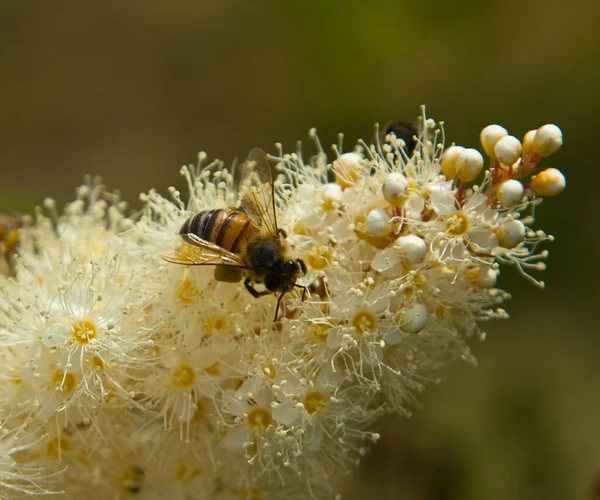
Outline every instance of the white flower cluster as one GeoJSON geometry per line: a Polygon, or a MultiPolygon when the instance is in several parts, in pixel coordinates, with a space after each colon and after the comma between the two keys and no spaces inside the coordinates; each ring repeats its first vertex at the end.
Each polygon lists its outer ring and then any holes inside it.
{"type": "Polygon", "coordinates": [[[552,124],[527,133],[521,142],[497,124],[484,128],[480,139],[490,162],[483,174],[484,158],[477,150],[454,146],[444,149],[444,130],[423,115],[415,139],[391,134],[342,155],[340,143],[331,164],[315,138],[318,153],[306,162],[300,153],[273,155],[278,219],[295,256],[305,261],[308,273],[299,280],[311,290],[303,302],[301,291],[286,294],[274,322],[275,295],[254,299],[241,284],[215,280],[213,266],[177,266],[160,257],[182,243],[177,233],[194,212],[239,205],[231,173],[219,162],[182,168],[189,190],[186,201],[172,188],[170,201],[153,191],[143,196],[144,212],[126,217],[126,205],[90,179],[61,216],[50,199],[32,222],[19,229],[17,252],[0,284],[0,497],[61,492],[68,498],[221,499],[312,498],[331,497],[338,474],[350,471],[379,435],[373,432],[376,420],[385,412],[409,412],[416,394],[437,377],[441,367],[456,359],[471,359],[466,340],[480,334],[479,321],[508,316],[498,306],[508,295],[495,287],[500,264],[511,264],[535,282],[528,272],[542,269],[546,252],[536,250],[549,236],[533,228],[532,206],[565,188],[565,179],[557,169],[538,170],[540,159],[561,148],[562,132],[552,124]]]}

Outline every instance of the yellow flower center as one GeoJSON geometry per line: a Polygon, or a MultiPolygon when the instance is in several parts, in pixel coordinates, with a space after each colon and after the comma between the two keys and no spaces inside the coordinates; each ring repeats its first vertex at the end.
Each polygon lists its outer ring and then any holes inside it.
{"type": "Polygon", "coordinates": [[[325,269],[330,265],[332,258],[332,253],[330,248],[326,245],[322,245],[318,247],[315,247],[308,253],[307,258],[307,262],[310,267],[316,270],[321,270],[325,269]]]}
{"type": "Polygon", "coordinates": [[[205,368],[204,367],[204,372],[211,376],[218,376],[220,373],[219,367],[219,363],[218,361],[213,364],[205,368]]]}
{"type": "Polygon", "coordinates": [[[313,339],[319,343],[326,343],[328,338],[328,333],[327,333],[330,328],[329,324],[317,323],[311,325],[311,330],[313,339]]]}
{"type": "Polygon", "coordinates": [[[263,431],[272,424],[273,420],[272,415],[269,409],[260,407],[257,407],[250,411],[247,417],[248,426],[259,431],[263,431]]]}
{"type": "Polygon", "coordinates": [[[71,393],[76,388],[77,382],[75,375],[61,371],[56,371],[52,376],[52,383],[56,388],[61,390],[64,393],[71,393]]]}
{"type": "Polygon", "coordinates": [[[195,373],[191,366],[187,364],[182,363],[176,370],[172,372],[173,384],[176,388],[183,389],[188,389],[194,386],[195,378],[195,373]]]}
{"type": "Polygon", "coordinates": [[[306,395],[303,402],[306,412],[311,415],[315,413],[322,413],[327,406],[328,401],[325,395],[317,390],[306,395]]]}
{"type": "Polygon", "coordinates": [[[100,371],[104,370],[104,367],[105,365],[103,361],[100,357],[96,355],[96,356],[93,357],[91,363],[93,367],[99,369],[100,371]]]}
{"type": "Polygon", "coordinates": [[[186,277],[177,288],[177,296],[182,304],[187,305],[191,304],[195,298],[199,296],[200,292],[196,286],[188,279],[186,277]]]}
{"type": "Polygon", "coordinates": [[[69,438],[65,435],[61,434],[59,438],[55,438],[50,441],[46,447],[46,453],[48,457],[54,460],[59,460],[66,451],[67,453],[70,449],[70,443],[69,438]]]}
{"type": "Polygon", "coordinates": [[[202,474],[203,472],[202,468],[198,466],[194,466],[187,464],[183,463],[178,466],[175,472],[175,479],[180,481],[183,483],[189,483],[202,474]]]}
{"type": "Polygon", "coordinates": [[[95,338],[97,334],[97,329],[94,323],[88,320],[77,320],[72,324],[73,331],[72,335],[77,343],[81,345],[85,345],[89,343],[89,341],[95,338]]]}
{"type": "Polygon", "coordinates": [[[356,313],[352,320],[352,324],[355,328],[357,333],[362,336],[366,332],[372,332],[376,331],[377,327],[377,318],[372,312],[367,310],[363,310],[356,313]]]}
{"type": "Polygon", "coordinates": [[[470,228],[470,220],[467,214],[461,212],[457,212],[446,220],[446,224],[447,230],[451,235],[456,237],[461,236],[467,234],[470,228]]]}

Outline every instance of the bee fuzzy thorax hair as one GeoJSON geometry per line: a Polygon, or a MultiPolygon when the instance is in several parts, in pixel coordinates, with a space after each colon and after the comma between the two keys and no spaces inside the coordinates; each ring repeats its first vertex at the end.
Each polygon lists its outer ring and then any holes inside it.
{"type": "Polygon", "coordinates": [[[213,498],[332,498],[337,492],[336,479],[349,472],[380,435],[372,431],[385,413],[409,414],[424,380],[437,380],[440,371],[453,360],[472,360],[469,343],[482,337],[479,322],[508,316],[501,306],[509,294],[495,287],[502,268],[510,266],[535,285],[549,253],[542,246],[553,238],[538,228],[533,217],[542,197],[558,195],[567,186],[564,174],[544,162],[562,146],[562,133],[556,125],[545,125],[522,136],[495,124],[482,129],[479,149],[447,143],[445,130],[424,113],[413,126],[400,121],[348,150],[339,142],[328,156],[312,130],[316,152],[284,152],[280,145],[272,157],[254,149],[235,176],[220,162],[207,163],[206,154],[199,155],[199,165],[182,168],[187,194],[171,188],[169,198],[154,190],[142,195],[143,211],[129,218],[126,205],[97,180],[89,179],[62,212],[49,200],[31,223],[16,228],[9,265],[0,268],[0,456],[0,497],[64,492],[66,498],[213,498]]]}

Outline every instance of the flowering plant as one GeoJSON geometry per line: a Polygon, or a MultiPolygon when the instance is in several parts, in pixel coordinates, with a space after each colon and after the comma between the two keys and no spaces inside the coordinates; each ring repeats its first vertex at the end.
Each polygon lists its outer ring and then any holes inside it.
{"type": "Polygon", "coordinates": [[[273,160],[278,221],[295,256],[304,260],[308,272],[299,280],[310,289],[304,302],[300,292],[286,293],[274,322],[275,298],[271,294],[255,300],[240,284],[215,280],[213,266],[176,266],[161,257],[181,244],[178,231],[194,212],[240,205],[230,171],[217,161],[204,166],[207,157],[201,152],[199,166],[181,169],[189,191],[185,197],[172,187],[170,200],[153,191],[142,195],[143,211],[128,217],[126,204],[89,178],[61,215],[51,199],[19,228],[4,226],[2,236],[3,273],[0,277],[0,489],[2,497],[63,493],[70,498],[205,498],[209,499],[316,498],[332,495],[337,475],[350,471],[379,435],[373,431],[377,418],[388,412],[409,413],[416,394],[439,376],[439,370],[454,359],[472,360],[467,341],[474,336],[482,337],[479,322],[508,316],[499,306],[509,295],[495,287],[500,265],[514,265],[524,277],[542,286],[530,273],[542,269],[547,253],[537,248],[551,237],[533,227],[533,207],[565,188],[565,179],[557,169],[540,170],[540,161],[562,146],[562,132],[553,124],[528,132],[521,142],[497,124],[484,128],[480,138],[489,162],[482,176],[484,157],[476,150],[453,145],[445,149],[444,128],[422,115],[418,128],[388,129],[371,144],[363,143],[343,154],[341,137],[331,164],[312,130],[317,152],[306,161],[300,151],[286,155],[279,144],[273,160]]]}

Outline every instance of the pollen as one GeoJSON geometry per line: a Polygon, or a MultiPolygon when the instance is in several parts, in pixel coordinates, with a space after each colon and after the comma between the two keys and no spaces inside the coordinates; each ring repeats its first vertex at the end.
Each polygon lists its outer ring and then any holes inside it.
{"type": "Polygon", "coordinates": [[[93,367],[99,369],[97,370],[103,371],[105,366],[104,361],[97,355],[93,357],[91,363],[93,367]]]}
{"type": "Polygon", "coordinates": [[[326,396],[322,393],[318,391],[314,391],[306,395],[303,402],[304,407],[306,411],[309,415],[316,413],[322,413],[327,406],[328,401],[326,396]]]}
{"type": "Polygon", "coordinates": [[[254,488],[250,490],[244,488],[236,490],[236,497],[240,500],[260,500],[264,497],[261,492],[258,488],[254,488]]]}
{"type": "Polygon", "coordinates": [[[182,463],[177,468],[174,475],[175,479],[185,484],[192,482],[195,479],[200,476],[203,472],[202,468],[198,466],[193,466],[188,464],[182,463]]]}
{"type": "Polygon", "coordinates": [[[328,338],[328,333],[327,333],[330,328],[329,324],[319,323],[315,323],[311,325],[311,330],[312,336],[315,341],[319,343],[326,343],[328,338]]]}
{"type": "Polygon", "coordinates": [[[173,384],[176,388],[183,389],[188,389],[194,386],[196,376],[194,371],[192,367],[182,362],[176,370],[172,372],[173,384]]]}
{"type": "Polygon", "coordinates": [[[249,427],[258,431],[263,431],[273,423],[273,418],[270,410],[266,408],[261,407],[257,407],[249,412],[247,418],[247,422],[249,427]]]}
{"type": "Polygon", "coordinates": [[[59,460],[65,452],[67,452],[71,449],[70,442],[69,438],[65,435],[61,433],[60,437],[52,439],[46,446],[46,455],[50,458],[54,460],[59,460]]]}
{"type": "Polygon", "coordinates": [[[204,372],[211,376],[216,376],[220,375],[219,365],[218,361],[213,364],[205,368],[204,367],[204,372]]]}
{"type": "Polygon", "coordinates": [[[203,321],[205,328],[205,332],[208,337],[216,332],[219,332],[225,330],[229,324],[229,319],[227,315],[223,314],[219,314],[203,321]]]}
{"type": "Polygon", "coordinates": [[[52,384],[59,390],[64,393],[71,393],[76,388],[77,382],[75,375],[71,373],[65,373],[62,371],[56,371],[52,376],[52,384]]]}
{"type": "Polygon", "coordinates": [[[143,469],[138,466],[132,466],[128,467],[118,479],[118,485],[121,490],[129,494],[136,495],[140,493],[142,488],[143,483],[145,474],[143,469]]]}
{"type": "Polygon", "coordinates": [[[330,248],[326,245],[322,245],[318,247],[315,247],[308,253],[307,258],[307,262],[310,267],[316,270],[322,270],[327,268],[330,264],[332,260],[332,253],[330,248]]]}
{"type": "Polygon", "coordinates": [[[457,237],[462,236],[468,233],[470,229],[470,222],[469,217],[465,214],[461,212],[457,212],[449,217],[446,222],[446,227],[448,232],[453,236],[457,237]]]}
{"type": "Polygon", "coordinates": [[[78,320],[73,323],[73,333],[72,335],[77,343],[81,345],[85,345],[89,343],[89,341],[95,338],[97,334],[97,330],[96,326],[92,321],[88,320],[78,320]]]}
{"type": "Polygon", "coordinates": [[[363,310],[356,313],[352,320],[352,326],[354,326],[358,334],[362,335],[366,332],[375,332],[377,329],[377,318],[371,311],[367,310],[363,310]]]}
{"type": "Polygon", "coordinates": [[[186,305],[190,305],[196,297],[200,296],[200,291],[190,280],[186,278],[180,284],[177,289],[177,296],[182,304],[186,305]]]}

